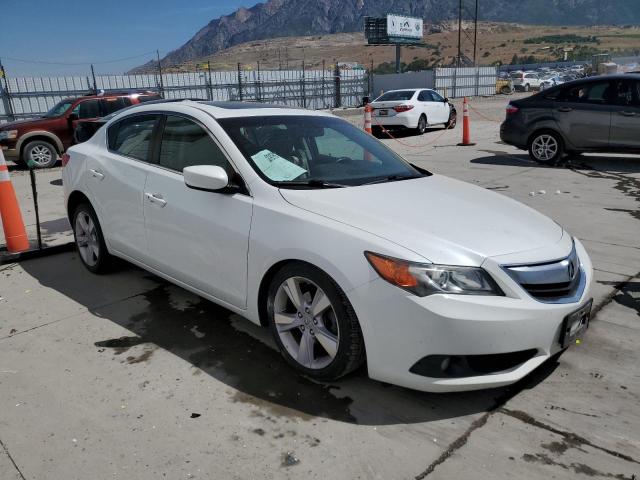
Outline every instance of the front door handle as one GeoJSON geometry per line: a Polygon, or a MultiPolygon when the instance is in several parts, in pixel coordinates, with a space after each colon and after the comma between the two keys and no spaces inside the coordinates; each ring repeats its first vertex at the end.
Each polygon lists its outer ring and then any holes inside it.
{"type": "Polygon", "coordinates": [[[149,202],[157,205],[161,207],[161,208],[165,206],[166,206],[167,202],[163,198],[161,194],[156,194],[145,192],[145,195],[149,202]]]}
{"type": "Polygon", "coordinates": [[[90,174],[91,172],[92,177],[97,178],[98,180],[102,180],[106,177],[105,176],[101,171],[93,169],[90,169],[90,174]]]}
{"type": "Polygon", "coordinates": [[[636,116],[636,113],[631,111],[622,111],[618,113],[622,114],[621,115],[629,117],[636,116]]]}
{"type": "Polygon", "coordinates": [[[573,111],[573,109],[569,107],[561,107],[557,109],[560,113],[561,112],[565,113],[573,111]]]}

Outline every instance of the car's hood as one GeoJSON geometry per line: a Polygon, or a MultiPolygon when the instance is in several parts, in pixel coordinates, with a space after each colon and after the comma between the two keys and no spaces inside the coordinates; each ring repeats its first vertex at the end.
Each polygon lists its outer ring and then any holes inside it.
{"type": "Polygon", "coordinates": [[[46,119],[42,118],[32,118],[34,119],[21,120],[5,123],[0,125],[0,130],[11,130],[17,128],[24,125],[35,126],[39,124],[49,123],[53,119],[49,118],[46,119]]]}
{"type": "Polygon", "coordinates": [[[549,218],[522,204],[494,192],[443,176],[435,175],[423,178],[357,187],[317,190],[303,190],[281,189],[281,193],[286,201],[298,207],[369,232],[409,249],[434,263],[461,265],[480,265],[485,258],[550,247],[560,241],[563,235],[563,229],[549,218]]]}

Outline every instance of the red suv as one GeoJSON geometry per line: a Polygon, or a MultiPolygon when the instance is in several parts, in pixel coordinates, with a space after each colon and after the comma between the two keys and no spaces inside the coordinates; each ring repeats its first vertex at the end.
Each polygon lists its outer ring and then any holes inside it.
{"type": "Polygon", "coordinates": [[[49,168],[56,164],[58,155],[62,154],[68,147],[74,144],[74,132],[78,123],[97,119],[129,106],[147,101],[161,99],[158,94],[151,92],[141,93],[111,93],[103,95],[89,95],[77,98],[68,98],[62,100],[44,115],[39,118],[12,122],[0,125],[0,145],[6,158],[13,161],[26,163],[30,160],[37,168],[49,168]]]}

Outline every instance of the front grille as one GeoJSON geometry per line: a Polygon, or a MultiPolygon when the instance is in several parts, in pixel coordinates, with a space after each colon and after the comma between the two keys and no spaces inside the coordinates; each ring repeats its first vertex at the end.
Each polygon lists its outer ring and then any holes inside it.
{"type": "Polygon", "coordinates": [[[526,265],[512,265],[503,267],[506,272],[532,297],[542,302],[549,303],[567,303],[577,300],[584,290],[585,280],[584,273],[580,265],[574,245],[570,254],[562,259],[550,262],[526,265]]]}

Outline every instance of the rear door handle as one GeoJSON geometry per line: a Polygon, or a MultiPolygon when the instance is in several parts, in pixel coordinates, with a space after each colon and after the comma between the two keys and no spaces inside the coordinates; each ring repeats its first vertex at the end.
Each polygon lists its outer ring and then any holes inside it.
{"type": "Polygon", "coordinates": [[[565,113],[573,111],[573,109],[569,107],[561,107],[557,109],[560,113],[561,112],[565,113]]]}
{"type": "Polygon", "coordinates": [[[149,202],[157,205],[161,207],[161,208],[165,206],[166,206],[167,202],[163,198],[161,194],[156,194],[145,192],[145,195],[149,202]]]}
{"type": "Polygon", "coordinates": [[[636,113],[631,111],[622,111],[618,113],[622,114],[621,115],[629,117],[636,116],[636,113]]]}
{"type": "Polygon", "coordinates": [[[91,172],[92,177],[102,180],[106,177],[105,176],[101,171],[93,169],[90,169],[90,174],[91,172]]]}

